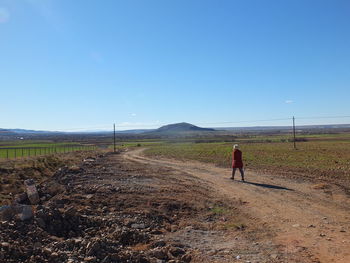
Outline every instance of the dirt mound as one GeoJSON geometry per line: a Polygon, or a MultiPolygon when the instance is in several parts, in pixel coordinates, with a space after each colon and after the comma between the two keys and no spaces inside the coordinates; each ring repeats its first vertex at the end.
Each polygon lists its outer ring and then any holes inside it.
{"type": "MultiPolygon", "coordinates": [[[[116,163],[110,164],[108,155],[95,159],[90,159],[78,166],[60,168],[50,179],[37,186],[41,204],[32,206],[34,211],[34,216],[29,220],[23,221],[13,216],[11,220],[0,222],[0,262],[157,262],[161,260],[181,262],[189,262],[191,257],[189,248],[179,242],[164,241],[162,238],[165,232],[171,231],[171,225],[179,223],[182,215],[189,215],[196,212],[197,208],[182,200],[178,200],[170,189],[159,189],[153,185],[158,180],[149,171],[143,174],[139,168],[133,169],[128,165],[116,163]],[[154,196],[147,196],[152,188],[154,196]]],[[[29,206],[30,202],[25,194],[21,194],[16,201],[29,206]]],[[[183,187],[176,187],[179,191],[184,191],[183,187]]]]}

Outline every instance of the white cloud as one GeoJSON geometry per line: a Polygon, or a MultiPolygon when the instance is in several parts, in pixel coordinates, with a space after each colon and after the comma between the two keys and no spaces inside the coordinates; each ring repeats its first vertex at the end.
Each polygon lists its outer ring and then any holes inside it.
{"type": "Polygon", "coordinates": [[[137,115],[136,113],[132,113],[131,116],[133,116],[133,117],[137,115]]]}
{"type": "Polygon", "coordinates": [[[285,103],[287,104],[291,104],[295,102],[292,100],[286,100],[285,103]]]}
{"type": "Polygon", "coordinates": [[[9,21],[10,17],[10,13],[8,9],[6,8],[0,7],[0,24],[3,23],[5,23],[9,21]]]}

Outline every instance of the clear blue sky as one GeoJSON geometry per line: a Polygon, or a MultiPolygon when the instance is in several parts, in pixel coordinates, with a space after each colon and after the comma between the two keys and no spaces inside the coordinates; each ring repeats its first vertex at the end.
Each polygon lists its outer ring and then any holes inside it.
{"type": "MultiPolygon", "coordinates": [[[[116,121],[118,129],[150,127],[156,125],[185,121],[206,126],[237,126],[290,124],[284,121],[208,125],[204,123],[234,122],[292,117],[350,115],[350,0],[226,0],[146,0],[102,0],[0,0],[0,127],[54,130],[99,129],[116,121]]],[[[350,119],[307,119],[302,123],[350,123],[350,119]]]]}

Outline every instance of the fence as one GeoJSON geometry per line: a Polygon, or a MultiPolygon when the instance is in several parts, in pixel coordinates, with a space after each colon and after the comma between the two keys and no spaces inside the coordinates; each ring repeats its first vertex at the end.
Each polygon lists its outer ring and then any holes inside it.
{"type": "Polygon", "coordinates": [[[0,150],[0,158],[8,158],[6,159],[15,158],[27,157],[36,156],[40,156],[53,154],[60,153],[65,153],[77,151],[84,151],[95,150],[97,146],[85,145],[60,145],[60,146],[38,147],[1,147],[0,150]]]}

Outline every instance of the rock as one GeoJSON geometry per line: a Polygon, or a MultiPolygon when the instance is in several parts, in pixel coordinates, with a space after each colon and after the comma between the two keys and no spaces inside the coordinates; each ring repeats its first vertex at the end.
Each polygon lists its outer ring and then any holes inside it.
{"type": "Polygon", "coordinates": [[[299,225],[301,224],[295,224],[291,226],[294,227],[296,228],[301,226],[299,225]]]}
{"type": "Polygon", "coordinates": [[[272,254],[269,256],[273,259],[277,259],[278,258],[278,254],[272,254]]]}
{"type": "Polygon", "coordinates": [[[44,220],[41,218],[37,218],[36,221],[40,228],[41,227],[43,229],[45,229],[46,225],[44,220]]]}
{"type": "Polygon", "coordinates": [[[192,256],[188,253],[189,254],[186,254],[181,257],[181,261],[183,261],[187,263],[191,261],[192,260],[192,256]]]}
{"type": "Polygon", "coordinates": [[[185,254],[185,250],[181,248],[176,247],[172,247],[169,249],[169,253],[170,252],[172,256],[177,257],[178,257],[185,254]]]}
{"type": "Polygon", "coordinates": [[[35,242],[33,246],[35,248],[33,249],[38,249],[42,247],[42,244],[39,242],[35,242]]]}
{"type": "Polygon", "coordinates": [[[74,207],[70,207],[65,211],[65,215],[69,216],[70,217],[76,216],[77,212],[77,211],[74,207]]]}
{"type": "Polygon", "coordinates": [[[146,228],[145,224],[144,223],[138,224],[134,223],[136,224],[132,224],[131,227],[131,228],[138,229],[142,229],[146,228]]]}
{"type": "Polygon", "coordinates": [[[164,260],[168,259],[168,257],[166,251],[162,248],[156,248],[152,250],[151,251],[151,255],[156,258],[159,259],[164,260]]]}
{"type": "Polygon", "coordinates": [[[312,224],[311,224],[307,227],[311,228],[315,228],[316,226],[312,224]]]}
{"type": "Polygon", "coordinates": [[[26,202],[28,200],[28,196],[27,193],[23,192],[24,193],[17,194],[15,197],[14,202],[17,203],[21,204],[22,203],[26,202]]]}
{"type": "Polygon", "coordinates": [[[238,254],[236,257],[237,261],[238,260],[241,258],[238,254]]]}
{"type": "Polygon", "coordinates": [[[154,235],[159,235],[163,234],[163,232],[157,229],[156,230],[152,230],[150,233],[154,235]]]}
{"type": "Polygon", "coordinates": [[[10,247],[10,243],[6,242],[2,242],[0,245],[2,245],[0,246],[6,248],[10,247]]]}
{"type": "Polygon", "coordinates": [[[178,230],[178,226],[176,225],[171,225],[170,229],[172,233],[173,232],[176,232],[178,230]]]}
{"type": "Polygon", "coordinates": [[[73,239],[74,243],[77,244],[81,244],[83,240],[81,239],[83,238],[77,238],[73,239]]]}
{"type": "Polygon", "coordinates": [[[15,215],[16,213],[13,207],[14,206],[10,206],[6,205],[5,206],[1,206],[0,209],[0,220],[3,221],[8,221],[12,219],[15,215]]]}
{"type": "Polygon", "coordinates": [[[54,196],[60,193],[64,192],[65,188],[64,186],[54,181],[55,182],[51,182],[47,183],[45,189],[42,190],[46,193],[46,198],[49,199],[53,196],[54,196]]]}
{"type": "Polygon", "coordinates": [[[158,240],[160,241],[155,241],[152,245],[153,248],[160,247],[164,247],[166,244],[166,242],[162,240],[158,240]]]}
{"type": "Polygon", "coordinates": [[[34,217],[33,211],[31,206],[27,205],[18,205],[14,207],[20,220],[25,221],[25,220],[29,220],[34,217]]]}
{"type": "Polygon", "coordinates": [[[28,179],[24,181],[24,182],[26,189],[28,198],[33,205],[38,204],[40,201],[39,195],[34,181],[33,179],[28,179]]]}
{"type": "Polygon", "coordinates": [[[326,234],[320,233],[319,236],[324,237],[326,236],[326,234]]]}
{"type": "Polygon", "coordinates": [[[68,171],[74,173],[80,172],[81,170],[82,169],[78,166],[76,165],[74,165],[70,167],[68,171]]]}
{"type": "Polygon", "coordinates": [[[82,161],[85,163],[95,162],[96,159],[91,157],[87,158],[82,161]]]}
{"type": "Polygon", "coordinates": [[[95,243],[89,243],[91,244],[90,247],[88,243],[88,248],[87,246],[88,250],[87,255],[90,256],[97,252],[100,248],[100,244],[97,242],[93,242],[95,243]]]}
{"type": "Polygon", "coordinates": [[[185,227],[185,229],[187,232],[191,232],[193,229],[193,227],[192,226],[189,226],[185,227]]]}
{"type": "Polygon", "coordinates": [[[47,254],[51,254],[52,253],[52,249],[46,247],[42,250],[47,254]]]}
{"type": "Polygon", "coordinates": [[[86,257],[84,258],[84,262],[90,262],[95,260],[97,258],[95,257],[89,256],[91,257],[86,257]]]}
{"type": "Polygon", "coordinates": [[[23,221],[31,219],[33,216],[33,214],[32,207],[28,205],[15,204],[17,205],[5,206],[0,207],[0,220],[4,221],[8,221],[12,220],[15,216],[19,218],[19,219],[23,221]]]}

